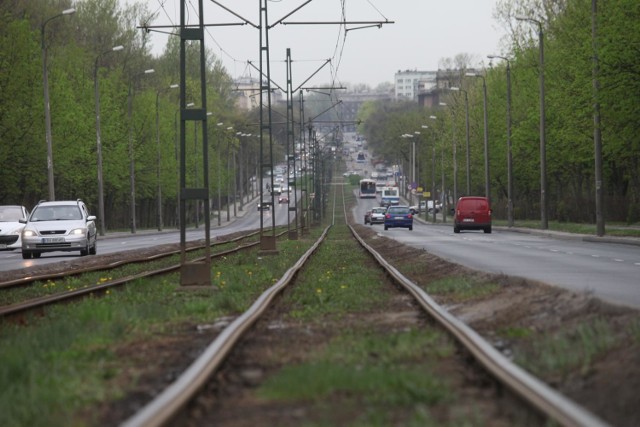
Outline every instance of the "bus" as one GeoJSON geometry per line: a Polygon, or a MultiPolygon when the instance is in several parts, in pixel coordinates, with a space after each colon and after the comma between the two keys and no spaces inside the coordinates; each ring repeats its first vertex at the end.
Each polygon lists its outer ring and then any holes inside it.
{"type": "Polygon", "coordinates": [[[381,206],[385,206],[387,207],[393,205],[399,205],[399,187],[382,187],[381,202],[381,206]]]}
{"type": "Polygon", "coordinates": [[[371,179],[362,179],[360,181],[359,198],[376,198],[376,181],[371,179]]]}

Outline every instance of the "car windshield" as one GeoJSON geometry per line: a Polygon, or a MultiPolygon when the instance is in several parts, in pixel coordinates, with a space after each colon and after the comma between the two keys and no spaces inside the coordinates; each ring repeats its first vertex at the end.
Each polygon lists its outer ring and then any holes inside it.
{"type": "Polygon", "coordinates": [[[22,209],[18,206],[6,206],[4,207],[0,207],[0,222],[17,222],[18,220],[23,218],[22,209]]]}
{"type": "Polygon", "coordinates": [[[45,221],[68,220],[82,220],[82,215],[78,206],[42,206],[35,209],[31,217],[31,221],[45,221]]]}
{"type": "Polygon", "coordinates": [[[409,214],[409,208],[405,207],[390,207],[387,212],[391,214],[409,214]]]}
{"type": "Polygon", "coordinates": [[[386,208],[374,208],[373,211],[373,213],[384,213],[386,212],[386,208]]]}

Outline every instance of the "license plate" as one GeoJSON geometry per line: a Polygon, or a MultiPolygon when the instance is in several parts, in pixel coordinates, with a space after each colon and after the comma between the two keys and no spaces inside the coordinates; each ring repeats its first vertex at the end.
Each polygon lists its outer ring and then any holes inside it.
{"type": "Polygon", "coordinates": [[[474,218],[465,218],[464,217],[463,222],[474,222],[474,218]]]}
{"type": "Polygon", "coordinates": [[[43,238],[43,239],[42,243],[46,243],[44,244],[51,243],[64,243],[65,241],[64,237],[54,237],[50,238],[43,238]]]}

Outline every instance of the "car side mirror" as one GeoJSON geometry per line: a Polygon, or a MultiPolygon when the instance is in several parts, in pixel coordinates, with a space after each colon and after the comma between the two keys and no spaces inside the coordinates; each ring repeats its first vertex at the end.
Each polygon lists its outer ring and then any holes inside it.
{"type": "Polygon", "coordinates": [[[91,215],[87,217],[87,221],[94,221],[98,218],[96,216],[92,215],[91,215]]]}
{"type": "Polygon", "coordinates": [[[19,219],[19,223],[26,224],[27,222],[27,220],[25,219],[19,219]]]}

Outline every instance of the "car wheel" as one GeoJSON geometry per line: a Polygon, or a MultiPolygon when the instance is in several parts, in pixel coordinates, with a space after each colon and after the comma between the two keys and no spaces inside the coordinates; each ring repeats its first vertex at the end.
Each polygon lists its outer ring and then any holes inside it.
{"type": "Polygon", "coordinates": [[[388,226],[386,224],[384,227],[384,230],[388,230],[388,226]]]}
{"type": "Polygon", "coordinates": [[[413,229],[412,225],[411,227],[410,225],[409,230],[412,231],[413,229]]]}
{"type": "Polygon", "coordinates": [[[32,254],[29,252],[24,252],[23,250],[22,254],[22,258],[25,259],[30,259],[32,258],[32,254]]]}
{"type": "Polygon", "coordinates": [[[89,254],[92,255],[96,255],[97,251],[97,240],[96,240],[91,248],[90,247],[89,254]]]}
{"type": "Polygon", "coordinates": [[[484,233],[486,234],[490,234],[492,231],[491,227],[487,227],[484,229],[484,233]]]}
{"type": "Polygon", "coordinates": [[[455,234],[460,233],[460,229],[459,227],[455,227],[455,225],[453,230],[455,234]]]}
{"type": "Polygon", "coordinates": [[[80,250],[80,256],[87,256],[89,254],[90,250],[90,245],[88,240],[87,242],[87,246],[83,249],[80,250]]]}

